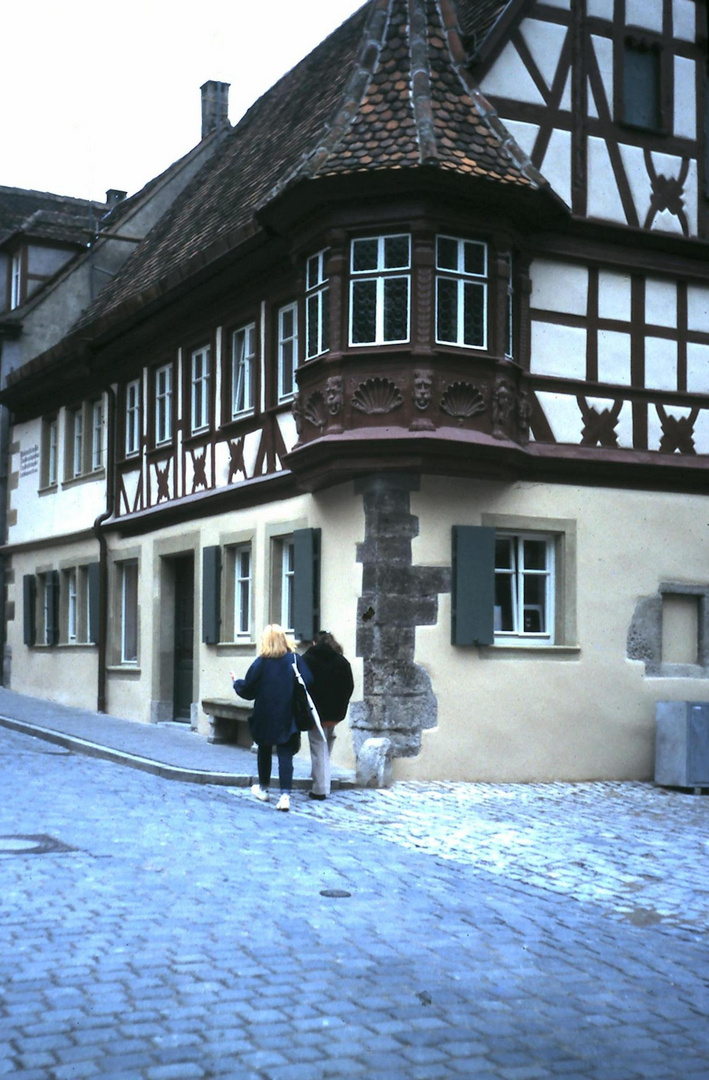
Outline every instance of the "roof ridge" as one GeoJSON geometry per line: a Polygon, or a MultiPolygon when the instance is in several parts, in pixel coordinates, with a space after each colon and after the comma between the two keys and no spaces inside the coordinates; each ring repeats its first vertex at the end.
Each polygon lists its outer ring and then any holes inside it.
{"type": "Polygon", "coordinates": [[[429,29],[426,8],[426,0],[409,0],[409,36],[411,93],[414,118],[419,140],[421,164],[437,164],[439,160],[432,103],[431,78],[429,47],[429,29]]]}
{"type": "Polygon", "coordinates": [[[372,7],[363,31],[359,52],[351,75],[343,92],[340,106],[335,113],[332,122],[316,146],[303,156],[296,166],[279,181],[266,195],[261,204],[266,205],[297,180],[312,178],[337,147],[354,121],[379,62],[380,55],[385,43],[391,10],[392,0],[372,0],[372,7]]]}

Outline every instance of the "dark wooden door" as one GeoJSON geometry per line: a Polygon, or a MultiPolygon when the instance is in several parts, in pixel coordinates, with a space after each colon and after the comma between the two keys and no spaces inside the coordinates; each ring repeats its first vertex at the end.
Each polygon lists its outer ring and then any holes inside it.
{"type": "Polygon", "coordinates": [[[193,556],[184,556],[174,560],[175,585],[174,642],[174,719],[179,720],[189,720],[193,693],[194,643],[194,561],[193,556]]]}

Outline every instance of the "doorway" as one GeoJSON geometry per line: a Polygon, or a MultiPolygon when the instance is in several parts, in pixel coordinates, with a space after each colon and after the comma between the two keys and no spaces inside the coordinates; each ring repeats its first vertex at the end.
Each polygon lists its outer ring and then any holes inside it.
{"type": "Polygon", "coordinates": [[[193,699],[194,659],[194,556],[188,555],[178,557],[171,560],[174,576],[174,633],[173,656],[174,664],[173,695],[173,719],[180,721],[189,721],[191,717],[191,707],[193,699]]]}

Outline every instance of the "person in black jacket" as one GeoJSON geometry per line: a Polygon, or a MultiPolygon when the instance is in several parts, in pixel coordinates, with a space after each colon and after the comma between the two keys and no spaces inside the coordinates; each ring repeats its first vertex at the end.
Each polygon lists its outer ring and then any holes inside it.
{"type": "Polygon", "coordinates": [[[321,734],[317,727],[308,732],[313,785],[308,797],[323,801],[330,794],[331,784],[330,755],[335,739],[335,726],[345,717],[354,686],[351,666],[343,654],[342,648],[333,635],[326,631],[320,631],[303,657],[312,675],[313,681],[310,692],[319,714],[325,738],[321,734]]]}

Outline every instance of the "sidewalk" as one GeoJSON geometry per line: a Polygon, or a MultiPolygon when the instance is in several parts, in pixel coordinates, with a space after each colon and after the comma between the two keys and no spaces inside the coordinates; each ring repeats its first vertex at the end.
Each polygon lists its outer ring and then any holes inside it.
{"type": "MultiPolygon", "coordinates": [[[[205,737],[190,730],[187,724],[150,724],[68,707],[45,699],[22,695],[0,687],[0,726],[34,736],[79,753],[101,758],[167,778],[191,783],[246,787],[257,781],[255,756],[249,749],[226,744],[210,744],[205,737]]],[[[294,757],[294,789],[309,789],[311,780],[309,756],[294,757]]],[[[332,768],[332,789],[354,787],[354,771],[332,768]]]]}

